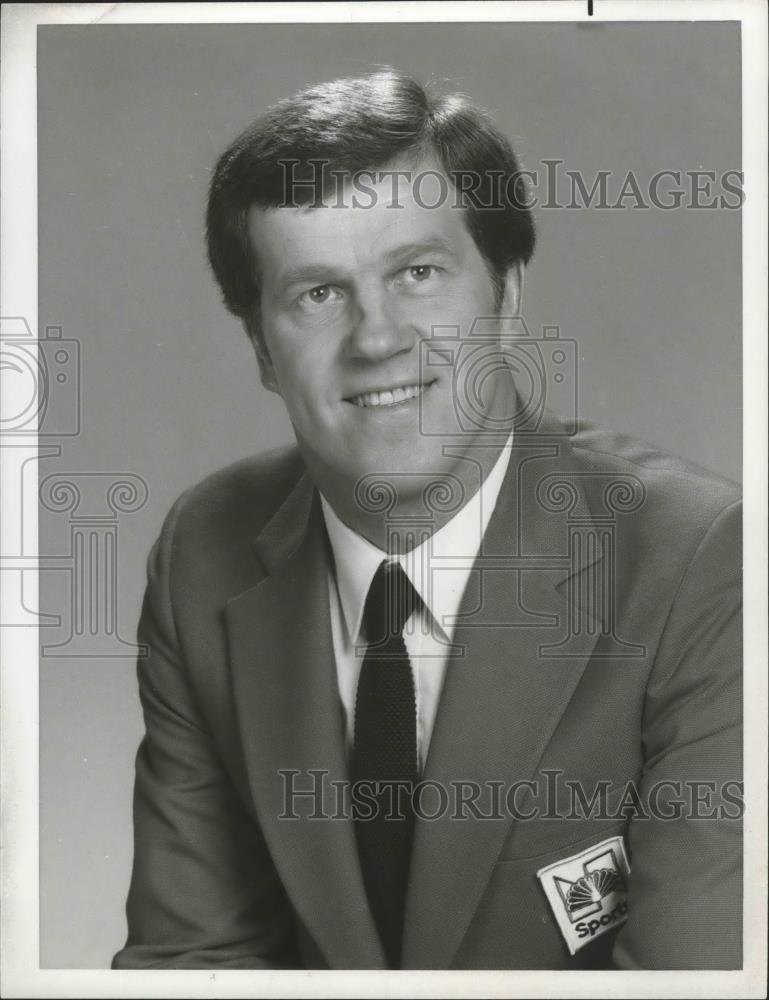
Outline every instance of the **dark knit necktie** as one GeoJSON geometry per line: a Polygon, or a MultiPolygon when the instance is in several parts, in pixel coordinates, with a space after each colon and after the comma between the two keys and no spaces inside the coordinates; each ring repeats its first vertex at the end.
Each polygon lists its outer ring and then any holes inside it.
{"type": "Polygon", "coordinates": [[[400,965],[404,910],[414,825],[411,791],[418,778],[415,693],[411,667],[402,634],[404,625],[421,600],[399,564],[382,561],[370,587],[364,611],[364,625],[367,647],[357,687],[351,775],[353,782],[378,783],[374,790],[375,810],[360,807],[353,813],[360,860],[367,894],[390,966],[397,969],[400,965]]]}

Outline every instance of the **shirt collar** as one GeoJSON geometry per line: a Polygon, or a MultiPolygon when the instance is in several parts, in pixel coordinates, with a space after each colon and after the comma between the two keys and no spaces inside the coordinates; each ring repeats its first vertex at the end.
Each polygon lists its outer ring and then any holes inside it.
{"type": "Polygon", "coordinates": [[[348,635],[353,642],[359,640],[365,602],[374,574],[383,559],[396,558],[449,642],[453,639],[454,623],[470,572],[497,501],[509,462],[513,437],[511,433],[490,473],[468,502],[444,525],[423,543],[404,555],[392,557],[344,524],[321,493],[321,503],[334,558],[337,591],[348,635]]]}

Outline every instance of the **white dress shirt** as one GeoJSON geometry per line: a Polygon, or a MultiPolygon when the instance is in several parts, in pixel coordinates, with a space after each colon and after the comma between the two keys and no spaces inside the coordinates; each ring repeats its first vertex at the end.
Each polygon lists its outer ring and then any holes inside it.
{"type": "Polygon", "coordinates": [[[332,634],[340,698],[345,712],[348,752],[353,745],[356,689],[366,647],[361,631],[364,606],[373,577],[383,559],[393,558],[399,562],[424,603],[405,623],[403,635],[412,668],[416,698],[418,755],[420,768],[424,767],[433,730],[460,602],[506,473],[512,444],[511,434],[491,471],[475,494],[442,528],[409,552],[392,557],[344,524],[321,494],[321,503],[334,558],[334,571],[329,571],[328,582],[332,634]]]}

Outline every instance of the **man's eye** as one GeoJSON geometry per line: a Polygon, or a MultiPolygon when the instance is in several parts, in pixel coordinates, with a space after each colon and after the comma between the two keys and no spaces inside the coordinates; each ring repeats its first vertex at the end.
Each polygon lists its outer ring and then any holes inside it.
{"type": "Polygon", "coordinates": [[[437,270],[433,265],[423,264],[410,266],[407,270],[409,278],[415,282],[423,282],[434,276],[437,270]]]}
{"type": "Polygon", "coordinates": [[[341,297],[341,293],[335,286],[327,285],[320,285],[308,290],[300,295],[300,300],[305,303],[311,305],[321,305],[337,299],[341,297]]]}

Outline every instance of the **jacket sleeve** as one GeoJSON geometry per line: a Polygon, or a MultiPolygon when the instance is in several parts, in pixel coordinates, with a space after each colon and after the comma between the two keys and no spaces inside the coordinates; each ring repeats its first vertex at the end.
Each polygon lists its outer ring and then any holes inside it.
{"type": "Polygon", "coordinates": [[[292,919],[285,895],[255,820],[249,816],[219,758],[187,682],[170,603],[169,576],[178,501],[148,559],[148,581],[139,627],[139,641],[147,645],[147,656],[139,660],[137,673],[146,731],[137,755],[134,795],[134,863],[127,905],[128,937],[125,945],[112,959],[113,969],[168,968],[273,968],[298,966],[292,919]]]}
{"type": "Polygon", "coordinates": [[[631,865],[628,920],[616,938],[614,964],[622,969],[734,969],[742,966],[742,803],[741,794],[742,756],[741,507],[738,501],[722,510],[704,535],[682,579],[670,611],[647,688],[643,724],[645,765],[639,789],[641,806],[648,815],[631,819],[628,826],[631,865]]]}

